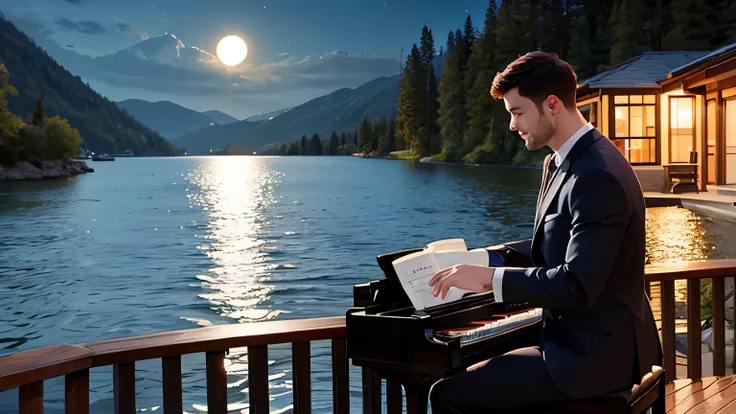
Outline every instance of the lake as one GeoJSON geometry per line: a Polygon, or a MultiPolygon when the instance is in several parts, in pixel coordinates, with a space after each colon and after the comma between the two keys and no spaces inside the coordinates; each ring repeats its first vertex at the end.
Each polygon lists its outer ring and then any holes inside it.
{"type": "MultiPolygon", "coordinates": [[[[438,238],[463,237],[470,248],[530,237],[541,170],[425,164],[411,162],[349,157],[232,157],[120,158],[113,162],[88,162],[97,172],[65,180],[0,184],[0,356],[60,343],[78,343],[219,324],[343,315],[352,302],[352,286],[383,276],[374,261],[377,254],[423,245],[438,238]]],[[[652,262],[736,257],[736,224],[680,208],[648,209],[649,252],[652,262]]],[[[280,413],[292,411],[290,345],[269,347],[271,411],[280,413]]],[[[332,412],[329,342],[312,344],[313,412],[332,412]]],[[[183,357],[184,410],[189,413],[206,413],[204,354],[183,357]]],[[[161,361],[153,360],[136,363],[136,400],[139,410],[161,412],[161,361]]],[[[230,412],[247,412],[247,354],[235,352],[227,357],[230,412]]],[[[93,413],[113,413],[112,368],[91,369],[90,402],[93,413]]],[[[63,378],[45,382],[47,413],[63,413],[63,378]]],[[[351,366],[351,403],[357,413],[360,405],[360,370],[351,366]]],[[[17,409],[17,390],[0,393],[0,413],[14,413],[17,409]]]]}

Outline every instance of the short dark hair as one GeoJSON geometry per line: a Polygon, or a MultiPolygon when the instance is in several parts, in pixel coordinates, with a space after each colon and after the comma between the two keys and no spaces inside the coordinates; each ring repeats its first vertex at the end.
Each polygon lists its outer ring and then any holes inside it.
{"type": "Polygon", "coordinates": [[[564,106],[568,108],[574,108],[576,104],[577,77],[572,67],[566,62],[553,53],[538,51],[534,51],[521,56],[507,66],[505,70],[496,74],[490,92],[495,99],[501,100],[508,91],[518,86],[520,96],[528,98],[535,102],[539,108],[548,95],[555,95],[562,101],[564,106]]]}

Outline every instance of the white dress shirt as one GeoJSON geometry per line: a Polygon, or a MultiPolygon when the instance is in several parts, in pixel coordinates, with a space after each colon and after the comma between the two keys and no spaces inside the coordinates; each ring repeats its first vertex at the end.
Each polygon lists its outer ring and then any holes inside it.
{"type": "MultiPolygon", "coordinates": [[[[585,134],[594,128],[591,123],[586,123],[567,140],[563,144],[558,150],[554,152],[555,162],[558,167],[562,165],[562,162],[566,157],[577,141],[585,134]]],[[[495,269],[493,277],[492,285],[494,296],[496,302],[503,302],[502,285],[504,269],[502,266],[495,269]]]]}

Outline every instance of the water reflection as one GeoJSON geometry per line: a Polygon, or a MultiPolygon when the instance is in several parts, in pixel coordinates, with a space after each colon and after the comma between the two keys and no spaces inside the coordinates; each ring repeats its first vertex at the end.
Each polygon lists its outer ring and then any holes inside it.
{"type": "MultiPolygon", "coordinates": [[[[205,233],[196,235],[200,241],[196,247],[210,259],[210,266],[206,273],[197,275],[203,289],[208,292],[197,295],[209,302],[212,310],[221,316],[243,323],[272,319],[284,310],[271,309],[270,295],[276,286],[268,284],[277,265],[270,262],[270,254],[277,250],[276,241],[269,237],[270,209],[279,201],[273,192],[282,180],[282,173],[272,168],[261,159],[253,157],[221,157],[208,159],[185,176],[187,196],[191,207],[202,212],[202,223],[192,223],[195,227],[203,229],[205,233]]],[[[248,413],[248,348],[231,349],[224,362],[228,378],[228,412],[248,413]]],[[[292,409],[289,403],[292,386],[289,365],[290,349],[273,345],[269,350],[269,386],[271,399],[279,399],[280,410],[292,409]]],[[[199,412],[207,412],[206,400],[194,398],[190,407],[199,412]]],[[[210,325],[208,320],[190,320],[203,326],[210,325]]]]}
{"type": "Polygon", "coordinates": [[[211,158],[187,175],[186,182],[191,184],[187,189],[187,195],[191,206],[204,212],[205,234],[197,236],[202,240],[198,246],[211,260],[211,266],[207,273],[198,275],[203,287],[211,292],[198,295],[213,304],[212,309],[219,314],[242,323],[273,318],[280,311],[268,309],[265,303],[273,287],[267,284],[274,266],[269,264],[266,252],[268,241],[260,237],[268,220],[265,212],[273,204],[279,202],[273,191],[280,181],[280,174],[257,158],[239,157],[225,157],[217,160],[211,158]]]}
{"type": "Polygon", "coordinates": [[[672,207],[664,208],[648,208],[646,225],[647,229],[647,253],[651,263],[676,263],[686,261],[694,261],[732,257],[733,247],[729,245],[724,230],[733,230],[734,225],[684,208],[672,207]]]}

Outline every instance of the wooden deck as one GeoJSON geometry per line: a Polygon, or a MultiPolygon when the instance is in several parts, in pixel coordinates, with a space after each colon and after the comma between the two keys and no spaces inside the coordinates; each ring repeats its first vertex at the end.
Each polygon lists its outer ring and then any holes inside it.
{"type": "Polygon", "coordinates": [[[736,413],[736,376],[727,376],[723,377],[710,377],[695,381],[688,379],[679,379],[666,385],[666,409],[668,414],[693,413],[703,414],[720,413],[725,414],[736,413]]]}
{"type": "MultiPolygon", "coordinates": [[[[268,348],[272,345],[291,343],[293,374],[293,410],[295,414],[312,414],[311,342],[331,340],[332,410],[335,414],[346,414],[351,412],[348,339],[344,316],[311,319],[270,321],[247,324],[221,325],[73,345],[63,344],[13,354],[0,358],[0,392],[17,388],[19,414],[44,414],[44,381],[64,376],[63,400],[65,414],[90,414],[90,369],[111,365],[115,414],[135,414],[139,408],[136,403],[136,362],[158,358],[162,367],[160,392],[163,398],[163,414],[178,414],[182,413],[182,355],[205,354],[206,378],[202,385],[206,391],[207,413],[224,414],[228,412],[227,374],[224,364],[225,355],[232,349],[247,348],[249,414],[268,414],[270,396],[268,368],[268,348]]],[[[736,413],[736,376],[727,376],[731,362],[726,353],[726,307],[723,300],[712,300],[725,297],[726,287],[725,279],[736,277],[736,260],[713,261],[647,266],[647,281],[657,317],[661,322],[665,392],[657,395],[634,386],[634,400],[628,404],[649,404],[654,402],[647,397],[663,395],[667,413],[736,413]],[[686,280],[687,306],[686,324],[699,326],[701,321],[700,288],[702,279],[711,279],[712,327],[712,362],[708,364],[713,373],[703,369],[706,365],[699,357],[682,360],[674,345],[682,324],[676,317],[676,280],[686,280]]],[[[363,413],[382,414],[385,400],[386,414],[403,413],[403,401],[410,401],[398,383],[386,381],[385,394],[379,376],[364,366],[360,396],[363,413]]],[[[686,339],[688,348],[701,350],[701,336],[692,329],[686,339]]],[[[408,414],[427,413],[417,405],[406,404],[408,414]]]]}

